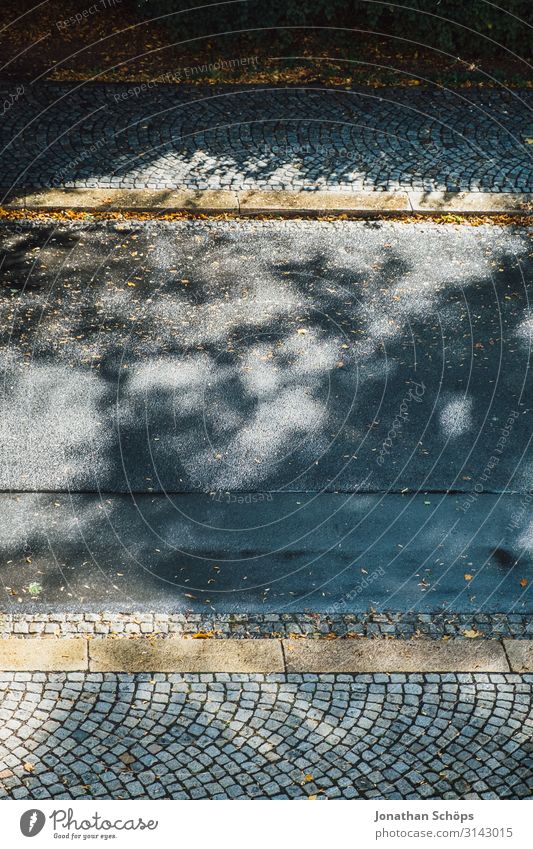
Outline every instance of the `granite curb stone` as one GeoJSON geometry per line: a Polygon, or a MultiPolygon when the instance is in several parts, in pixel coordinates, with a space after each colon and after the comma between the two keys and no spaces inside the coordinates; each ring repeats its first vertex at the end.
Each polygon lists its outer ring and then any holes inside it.
{"type": "Polygon", "coordinates": [[[332,672],[418,672],[509,672],[509,666],[502,644],[495,640],[472,640],[466,641],[452,640],[444,642],[425,640],[399,641],[385,640],[380,641],[363,639],[354,641],[334,641],[284,640],[284,649],[288,671],[325,673],[332,672]]]}
{"type": "Polygon", "coordinates": [[[510,643],[507,656],[502,642],[495,640],[461,640],[439,641],[420,639],[407,641],[362,639],[347,640],[275,639],[214,640],[204,637],[189,639],[172,637],[165,640],[144,637],[134,640],[124,640],[109,637],[98,640],[69,638],[54,640],[37,638],[31,641],[12,639],[0,640],[0,669],[7,671],[46,671],[55,670],[74,671],[88,669],[94,672],[232,672],[296,673],[435,672],[487,672],[532,671],[531,652],[522,642],[510,643]]]}
{"type": "Polygon", "coordinates": [[[503,640],[504,646],[512,670],[519,673],[524,672],[533,672],[533,643],[526,640],[503,640]]]}
{"type": "Polygon", "coordinates": [[[151,212],[159,214],[178,212],[194,214],[231,214],[284,216],[307,216],[344,215],[363,216],[368,215],[395,216],[412,212],[419,214],[465,214],[492,215],[511,214],[515,215],[530,214],[533,209],[533,195],[526,193],[450,192],[369,191],[348,193],[325,191],[261,191],[257,190],[239,191],[216,190],[92,188],[44,188],[36,190],[3,191],[3,208],[15,211],[58,211],[63,209],[102,212],[151,212]]]}
{"type": "Polygon", "coordinates": [[[172,639],[156,642],[150,640],[122,641],[109,639],[91,642],[89,649],[89,665],[92,672],[115,671],[138,672],[156,670],[162,672],[283,672],[285,667],[283,659],[281,643],[275,640],[214,641],[201,639],[194,640],[172,639]]]}
{"type": "Polygon", "coordinates": [[[48,671],[82,671],[88,668],[88,657],[87,642],[79,639],[67,639],[60,640],[36,640],[30,641],[7,639],[0,639],[0,669],[4,671],[19,671],[30,670],[43,672],[48,671]]]}

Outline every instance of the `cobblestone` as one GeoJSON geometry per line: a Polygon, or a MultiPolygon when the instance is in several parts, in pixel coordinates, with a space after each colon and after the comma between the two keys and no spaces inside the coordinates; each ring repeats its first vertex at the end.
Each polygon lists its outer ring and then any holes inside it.
{"type": "Polygon", "coordinates": [[[527,118],[531,93],[484,90],[436,92],[399,89],[363,90],[258,87],[157,86],[135,97],[122,98],[124,85],[63,85],[35,83],[4,117],[0,131],[2,177],[4,186],[229,189],[358,191],[408,188],[421,191],[531,192],[533,179],[526,139],[533,134],[527,118]]]}
{"type": "Polygon", "coordinates": [[[153,634],[160,638],[191,635],[201,632],[212,633],[217,639],[283,638],[299,636],[318,637],[334,634],[338,636],[391,637],[398,639],[411,639],[418,636],[440,639],[444,636],[463,637],[465,631],[475,630],[485,637],[533,639],[533,622],[528,614],[460,614],[452,613],[432,615],[396,612],[384,613],[350,614],[334,616],[301,613],[217,615],[207,619],[199,614],[119,613],[84,614],[66,613],[58,614],[0,613],[0,638],[13,637],[17,638],[90,636],[97,639],[112,635],[133,639],[153,634]],[[127,627],[142,622],[142,632],[127,627]]]}
{"type": "Polygon", "coordinates": [[[8,722],[10,740],[0,743],[0,798],[140,798],[379,798],[530,798],[533,742],[532,675],[468,675],[468,683],[463,675],[290,675],[167,675],[111,674],[70,673],[42,674],[0,673],[0,688],[4,696],[2,716],[18,717],[28,694],[38,692],[39,700],[30,703],[28,717],[21,723],[8,722]],[[257,706],[252,709],[253,733],[244,737],[234,726],[251,683],[257,688],[257,706]],[[71,700],[70,719],[62,725],[64,741],[59,747],[50,717],[58,714],[57,705],[71,700]],[[379,714],[369,697],[377,685],[384,702],[379,714]],[[454,702],[443,702],[444,688],[454,685],[454,702]],[[416,702],[414,719],[407,703],[408,693],[416,702]],[[163,691],[147,685],[147,679],[165,685],[163,691]],[[341,693],[343,709],[333,712],[341,693]],[[186,699],[175,689],[186,684],[186,699]],[[29,737],[22,733],[35,718],[29,737]],[[104,685],[110,700],[101,698],[104,685]]]}

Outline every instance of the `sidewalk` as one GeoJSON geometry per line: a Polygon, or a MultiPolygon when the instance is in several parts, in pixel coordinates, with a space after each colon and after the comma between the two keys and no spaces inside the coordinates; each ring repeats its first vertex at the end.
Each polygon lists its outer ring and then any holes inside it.
{"type": "Polygon", "coordinates": [[[532,97],[529,91],[464,90],[440,92],[406,89],[326,89],[319,87],[155,86],[145,90],[126,85],[80,83],[71,85],[37,84],[27,86],[3,117],[0,132],[0,163],[4,188],[43,187],[228,190],[360,192],[409,190],[418,191],[530,193],[533,189],[530,108],[532,97]]]}
{"type": "Polygon", "coordinates": [[[244,799],[518,799],[531,797],[532,675],[490,673],[318,675],[314,674],[129,674],[76,672],[72,673],[0,673],[0,693],[5,695],[0,711],[5,726],[0,733],[0,799],[103,799],[107,798],[244,799]]]}

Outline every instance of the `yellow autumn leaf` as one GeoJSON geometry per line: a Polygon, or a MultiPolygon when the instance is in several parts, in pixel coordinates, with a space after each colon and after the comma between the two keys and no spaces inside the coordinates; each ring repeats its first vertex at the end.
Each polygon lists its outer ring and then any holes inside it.
{"type": "Polygon", "coordinates": [[[524,588],[528,585],[528,581],[526,578],[522,578],[519,583],[522,588],[524,588]]]}
{"type": "Polygon", "coordinates": [[[465,573],[464,576],[465,581],[470,581],[473,579],[473,575],[468,573],[465,573]]]}
{"type": "Polygon", "coordinates": [[[35,770],[35,765],[30,763],[31,762],[27,762],[23,764],[23,768],[26,772],[31,773],[35,770]]]}
{"type": "Polygon", "coordinates": [[[463,632],[464,637],[473,639],[477,638],[481,636],[481,633],[476,630],[470,629],[463,632]]]}

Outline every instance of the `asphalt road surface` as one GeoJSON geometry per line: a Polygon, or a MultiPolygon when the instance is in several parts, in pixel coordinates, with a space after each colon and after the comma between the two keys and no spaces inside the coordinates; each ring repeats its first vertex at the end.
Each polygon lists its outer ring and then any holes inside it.
{"type": "Polygon", "coordinates": [[[2,385],[0,433],[1,549],[6,599],[34,582],[40,586],[32,604],[63,602],[66,586],[72,602],[122,605],[127,601],[224,610],[329,608],[343,604],[349,609],[386,608],[524,611],[533,551],[530,362],[532,320],[528,292],[530,244],[524,228],[366,222],[186,221],[54,224],[7,223],[2,226],[2,385]],[[367,575],[373,575],[357,593],[350,592],[367,575]]]}

